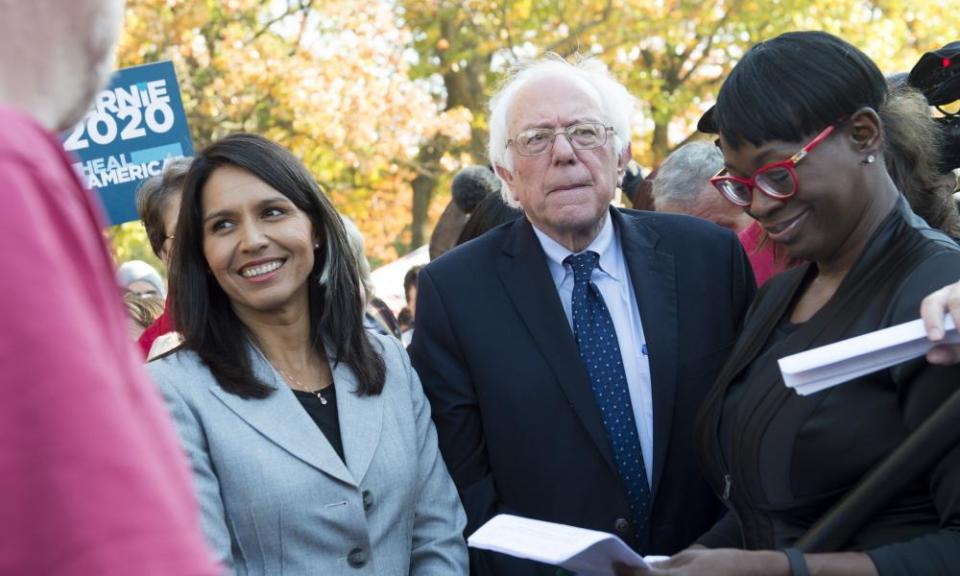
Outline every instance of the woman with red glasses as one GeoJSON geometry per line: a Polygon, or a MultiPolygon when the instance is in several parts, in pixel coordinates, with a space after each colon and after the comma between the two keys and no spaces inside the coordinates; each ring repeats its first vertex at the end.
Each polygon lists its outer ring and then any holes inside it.
{"type": "Polygon", "coordinates": [[[730,358],[705,401],[697,425],[703,470],[730,513],[698,541],[699,545],[642,574],[780,575],[831,574],[945,574],[960,571],[960,446],[955,446],[919,476],[902,478],[904,485],[858,530],[839,553],[803,555],[792,546],[959,387],[960,365],[934,366],[919,358],[801,398],[784,384],[776,361],[784,356],[917,318],[923,297],[960,277],[960,250],[953,241],[915,216],[884,168],[885,125],[878,112],[888,95],[884,76],[867,56],[841,39],[817,31],[785,34],[753,47],[735,67],[721,89],[714,114],[726,167],[711,180],[717,190],[752,216],[772,240],[794,258],[807,262],[771,279],[758,294],[730,358]]]}

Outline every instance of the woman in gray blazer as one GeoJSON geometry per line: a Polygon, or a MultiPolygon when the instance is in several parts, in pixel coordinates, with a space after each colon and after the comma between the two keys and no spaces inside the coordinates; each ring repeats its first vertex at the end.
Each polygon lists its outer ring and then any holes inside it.
{"type": "Polygon", "coordinates": [[[437,448],[437,438],[419,380],[398,340],[364,331],[362,290],[340,217],[303,165],[286,150],[258,136],[239,134],[222,139],[199,154],[188,173],[175,237],[170,280],[174,320],[185,341],[179,349],[149,364],[149,370],[167,400],[193,468],[207,538],[224,565],[238,575],[367,574],[373,576],[467,574],[467,555],[462,533],[466,521],[458,496],[437,448]]]}

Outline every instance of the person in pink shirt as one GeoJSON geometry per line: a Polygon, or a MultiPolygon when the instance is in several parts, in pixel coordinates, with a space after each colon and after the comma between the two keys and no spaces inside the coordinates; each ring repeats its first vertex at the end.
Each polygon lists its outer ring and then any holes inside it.
{"type": "Polygon", "coordinates": [[[3,391],[0,422],[0,574],[22,576],[208,576],[220,572],[204,544],[188,468],[158,393],[148,380],[133,345],[128,341],[120,295],[102,232],[104,224],[100,208],[78,180],[56,134],[79,120],[108,75],[123,9],[123,0],[74,0],[66,2],[3,0],[0,39],[4,68],[0,78],[0,257],[5,275],[0,285],[0,381],[3,391]]]}
{"type": "Polygon", "coordinates": [[[738,237],[743,246],[751,265],[757,286],[761,286],[771,277],[785,270],[791,266],[789,257],[782,253],[778,254],[775,243],[765,238],[763,230],[757,222],[753,221],[747,228],[739,232],[738,237]]]}

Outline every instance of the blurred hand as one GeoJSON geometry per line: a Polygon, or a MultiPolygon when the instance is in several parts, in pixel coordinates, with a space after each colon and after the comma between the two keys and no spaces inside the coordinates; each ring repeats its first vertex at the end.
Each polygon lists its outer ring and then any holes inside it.
{"type": "MultiPolygon", "coordinates": [[[[936,342],[944,338],[944,319],[946,312],[951,315],[955,324],[960,328],[960,281],[947,286],[931,294],[924,299],[921,305],[921,314],[928,337],[932,341],[936,342]]],[[[933,364],[951,364],[960,362],[960,345],[943,345],[932,348],[926,356],[928,361],[933,364]]]]}
{"type": "Polygon", "coordinates": [[[613,565],[617,576],[745,576],[755,574],[773,575],[790,573],[789,564],[785,555],[776,551],[755,552],[732,549],[719,549],[711,550],[701,549],[699,550],[686,550],[672,557],[668,561],[651,564],[649,568],[630,567],[620,564],[613,565]]]}

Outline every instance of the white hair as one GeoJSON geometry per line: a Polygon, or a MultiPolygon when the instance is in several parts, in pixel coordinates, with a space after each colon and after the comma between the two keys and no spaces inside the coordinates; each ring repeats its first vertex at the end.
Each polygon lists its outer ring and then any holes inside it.
{"type": "Polygon", "coordinates": [[[106,83],[113,65],[114,45],[120,31],[124,5],[124,0],[0,0],[0,52],[3,56],[3,72],[0,76],[0,101],[25,111],[50,130],[66,130],[83,117],[95,96],[106,83]]]}
{"type": "Polygon", "coordinates": [[[708,142],[697,141],[686,144],[671,153],[658,169],[653,184],[652,194],[655,200],[688,204],[696,202],[701,190],[711,177],[723,167],[724,159],[721,152],[717,146],[708,142]]]}
{"type": "Polygon", "coordinates": [[[163,300],[166,296],[166,291],[164,283],[158,271],[152,266],[146,262],[139,260],[130,260],[120,265],[117,269],[116,274],[117,280],[122,289],[126,289],[133,283],[139,281],[144,281],[152,285],[159,297],[163,300]]]}
{"type": "MultiPolygon", "coordinates": [[[[588,92],[597,97],[607,121],[614,128],[614,146],[617,154],[622,153],[631,141],[631,119],[635,101],[624,85],[612,77],[604,64],[593,58],[580,59],[572,63],[555,54],[548,54],[543,58],[523,63],[513,68],[507,80],[490,101],[488,156],[492,165],[513,170],[513,158],[506,146],[508,138],[508,116],[514,100],[520,89],[530,81],[550,76],[560,76],[577,82],[588,92]]],[[[520,207],[508,185],[501,177],[501,194],[504,202],[513,207],[520,207]]]]}
{"type": "Polygon", "coordinates": [[[369,301],[373,296],[370,266],[365,254],[365,242],[362,234],[352,219],[342,214],[340,214],[345,229],[349,247],[352,255],[356,263],[361,285],[365,294],[365,302],[369,301]]]}

